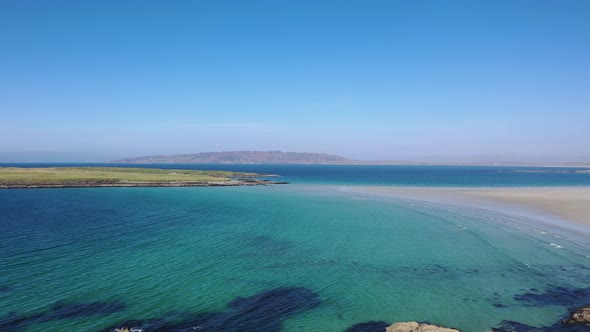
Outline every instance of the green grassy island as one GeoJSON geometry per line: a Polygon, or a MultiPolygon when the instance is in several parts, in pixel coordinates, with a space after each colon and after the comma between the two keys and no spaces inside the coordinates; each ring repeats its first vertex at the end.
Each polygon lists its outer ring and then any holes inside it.
{"type": "Polygon", "coordinates": [[[142,168],[108,167],[62,167],[34,168],[0,167],[0,189],[19,188],[65,188],[88,187],[173,187],[196,186],[235,186],[281,184],[286,183],[255,179],[259,177],[267,177],[276,175],[222,171],[177,170],[142,168]]]}

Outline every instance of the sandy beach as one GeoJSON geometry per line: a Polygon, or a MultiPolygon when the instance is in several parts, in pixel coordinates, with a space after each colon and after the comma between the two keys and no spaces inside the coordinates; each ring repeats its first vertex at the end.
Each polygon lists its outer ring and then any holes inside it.
{"type": "Polygon", "coordinates": [[[444,188],[402,187],[357,186],[344,188],[344,190],[355,192],[431,202],[460,205],[490,209],[537,219],[553,223],[560,222],[565,223],[570,222],[585,229],[590,230],[590,187],[521,187],[499,188],[444,188]]]}

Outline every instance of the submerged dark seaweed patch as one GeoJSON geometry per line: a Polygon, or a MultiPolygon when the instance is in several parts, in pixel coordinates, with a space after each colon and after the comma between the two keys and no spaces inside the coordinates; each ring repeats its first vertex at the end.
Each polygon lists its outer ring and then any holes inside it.
{"type": "Polygon", "coordinates": [[[120,323],[113,327],[108,328],[100,331],[109,332],[114,331],[121,328],[126,328],[130,330],[134,329],[147,332],[156,331],[165,331],[164,329],[166,325],[171,323],[163,319],[155,319],[137,320],[128,320],[120,323]]]}
{"type": "Polygon", "coordinates": [[[126,306],[122,303],[117,301],[111,302],[95,302],[69,303],[59,301],[52,306],[48,312],[41,312],[25,315],[20,315],[14,312],[9,314],[4,317],[0,318],[0,331],[19,331],[24,330],[30,325],[55,320],[78,318],[100,315],[107,315],[124,310],[126,306]]]}
{"type": "Polygon", "coordinates": [[[280,331],[282,323],[285,319],[303,311],[313,309],[321,303],[316,293],[308,289],[299,287],[268,290],[249,297],[238,297],[228,304],[229,309],[225,312],[213,313],[195,314],[177,323],[166,323],[166,319],[146,320],[133,320],[120,323],[102,331],[113,331],[118,328],[140,327],[146,332],[159,331],[157,332],[176,331],[261,331],[276,332],[280,331]]]}
{"type": "Polygon", "coordinates": [[[5,285],[4,286],[0,286],[0,294],[2,294],[9,293],[14,291],[14,287],[5,285]]]}
{"type": "Polygon", "coordinates": [[[356,324],[348,328],[345,332],[384,332],[390,324],[387,323],[383,321],[368,321],[370,322],[365,322],[356,324]]]}
{"type": "Polygon", "coordinates": [[[560,321],[550,326],[536,327],[521,323],[513,321],[502,321],[498,326],[492,329],[493,332],[590,332],[590,326],[584,325],[567,325],[560,321]]]}
{"type": "MultiPolygon", "coordinates": [[[[542,292],[535,288],[530,288],[528,292],[514,296],[515,300],[530,306],[550,306],[552,305],[574,307],[590,303],[590,288],[571,288],[556,286],[549,288],[542,292]]],[[[590,331],[590,326],[584,325],[569,325],[564,323],[562,319],[550,326],[536,327],[513,321],[503,321],[492,331],[501,332],[506,332],[510,331],[521,332],[551,332],[572,331],[576,332],[585,331],[590,331]]]]}
{"type": "Polygon", "coordinates": [[[498,292],[494,292],[491,298],[488,298],[487,301],[491,303],[494,307],[499,308],[506,308],[509,306],[503,303],[502,302],[502,295],[499,293],[498,292]]]}
{"type": "Polygon", "coordinates": [[[17,332],[24,331],[28,325],[38,323],[43,321],[41,319],[44,313],[40,313],[28,315],[19,315],[15,312],[11,312],[5,316],[0,318],[0,331],[6,331],[17,332]]]}
{"type": "Polygon", "coordinates": [[[500,323],[497,327],[492,329],[492,331],[497,332],[517,332],[542,331],[538,329],[529,325],[528,325],[513,321],[509,321],[505,320],[500,323]]]}
{"type": "Polygon", "coordinates": [[[541,293],[533,293],[529,292],[521,294],[515,295],[514,299],[521,302],[524,302],[530,305],[542,306],[549,305],[574,306],[590,303],[590,287],[586,288],[552,287],[541,293]]]}
{"type": "Polygon", "coordinates": [[[46,314],[45,319],[55,319],[79,318],[97,315],[107,315],[121,311],[125,309],[125,305],[120,302],[114,301],[112,302],[94,302],[72,303],[68,304],[63,302],[56,302],[51,308],[50,313],[46,314]]]}

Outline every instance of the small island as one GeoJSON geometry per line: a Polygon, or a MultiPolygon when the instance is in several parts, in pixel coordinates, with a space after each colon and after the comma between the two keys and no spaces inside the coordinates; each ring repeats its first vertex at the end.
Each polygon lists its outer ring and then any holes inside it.
{"type": "Polygon", "coordinates": [[[225,171],[188,170],[172,169],[135,168],[119,167],[58,167],[36,168],[0,167],[0,189],[37,188],[83,188],[106,187],[197,187],[220,186],[246,186],[284,184],[288,183],[258,179],[262,177],[276,177],[276,175],[225,171]]]}

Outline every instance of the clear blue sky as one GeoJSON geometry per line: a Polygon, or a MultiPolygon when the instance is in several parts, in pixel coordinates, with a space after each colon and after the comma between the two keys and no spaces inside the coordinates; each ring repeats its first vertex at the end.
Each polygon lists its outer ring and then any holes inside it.
{"type": "Polygon", "coordinates": [[[0,161],[99,161],[130,156],[230,150],[271,150],[325,152],[363,159],[403,159],[437,155],[461,156],[499,154],[569,158],[590,155],[590,1],[495,0],[483,1],[318,1],[179,1],[58,1],[0,0],[0,161]]]}

